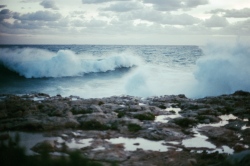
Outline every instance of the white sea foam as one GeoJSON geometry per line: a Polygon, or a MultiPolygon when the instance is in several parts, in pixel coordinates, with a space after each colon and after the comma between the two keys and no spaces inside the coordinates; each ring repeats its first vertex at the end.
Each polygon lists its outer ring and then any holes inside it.
{"type": "Polygon", "coordinates": [[[40,49],[30,48],[25,48],[21,49],[17,49],[13,50],[7,49],[1,49],[0,63],[9,69],[18,73],[18,74],[27,78],[55,77],[81,76],[86,73],[105,72],[114,70],[118,68],[130,68],[137,65],[141,63],[141,59],[133,55],[128,55],[121,53],[117,55],[113,55],[104,57],[92,57],[91,59],[86,54],[86,59],[84,55],[78,55],[73,52],[69,50],[60,50],[56,53],[40,49]]]}

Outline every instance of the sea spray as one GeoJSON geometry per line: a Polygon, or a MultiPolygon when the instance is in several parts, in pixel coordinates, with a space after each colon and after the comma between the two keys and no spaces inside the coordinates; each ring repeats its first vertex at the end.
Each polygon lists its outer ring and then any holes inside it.
{"type": "Polygon", "coordinates": [[[250,50],[249,46],[238,43],[232,47],[228,46],[216,45],[210,44],[205,47],[204,52],[205,56],[202,56],[196,63],[196,69],[194,74],[196,81],[195,88],[192,89],[193,91],[191,95],[193,97],[200,97],[233,93],[234,91],[239,90],[250,91],[250,50]]]}
{"type": "Polygon", "coordinates": [[[143,97],[150,96],[155,93],[152,93],[151,91],[152,89],[153,88],[148,85],[148,80],[149,78],[146,73],[149,72],[146,69],[142,70],[143,69],[139,69],[127,77],[125,82],[126,82],[124,86],[125,86],[125,90],[127,94],[135,96],[141,96],[143,97]]]}

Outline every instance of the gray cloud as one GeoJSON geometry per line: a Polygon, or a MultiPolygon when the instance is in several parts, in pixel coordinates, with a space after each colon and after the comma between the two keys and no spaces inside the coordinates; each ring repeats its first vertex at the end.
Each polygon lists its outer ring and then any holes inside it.
{"type": "Polygon", "coordinates": [[[5,8],[7,6],[5,5],[0,5],[0,8],[5,8]]]}
{"type": "Polygon", "coordinates": [[[82,0],[82,3],[85,4],[93,4],[102,3],[111,2],[124,1],[131,1],[129,0],[82,0]]]}
{"type": "Polygon", "coordinates": [[[57,13],[55,13],[48,11],[38,11],[34,13],[29,13],[21,15],[22,14],[15,14],[14,19],[22,20],[26,20],[35,21],[35,20],[42,21],[55,21],[61,18],[62,17],[61,14],[57,13]]]}
{"type": "Polygon", "coordinates": [[[194,8],[201,5],[205,5],[208,4],[208,0],[169,0],[165,1],[161,0],[143,0],[144,3],[148,3],[153,4],[155,9],[157,10],[164,11],[172,11],[182,9],[187,9],[194,8]]]}
{"type": "Polygon", "coordinates": [[[235,9],[228,10],[222,9],[218,9],[210,11],[209,13],[216,14],[221,13],[224,17],[239,18],[249,18],[250,16],[250,8],[244,8],[242,9],[237,10],[235,9]]]}
{"type": "Polygon", "coordinates": [[[91,4],[100,3],[109,2],[113,0],[82,0],[82,3],[87,4],[91,4]]]}
{"type": "Polygon", "coordinates": [[[106,25],[107,27],[107,23],[106,21],[94,19],[90,20],[86,21],[88,20],[79,19],[78,19],[71,21],[71,25],[74,27],[90,28],[102,27],[103,29],[106,25]]]}
{"type": "Polygon", "coordinates": [[[204,25],[207,27],[225,27],[229,25],[229,23],[226,18],[218,16],[219,15],[212,15],[208,20],[207,18],[204,22],[204,25]]]}
{"type": "Polygon", "coordinates": [[[164,11],[171,11],[180,9],[182,7],[181,0],[170,0],[166,1],[158,0],[143,0],[144,3],[148,3],[153,4],[155,9],[157,10],[164,11]]]}
{"type": "Polygon", "coordinates": [[[39,4],[45,8],[50,8],[56,10],[60,9],[56,6],[54,1],[52,0],[44,0],[39,4]]]}
{"type": "Polygon", "coordinates": [[[119,3],[111,4],[110,6],[100,9],[106,11],[121,12],[127,12],[133,10],[141,9],[144,7],[140,4],[135,2],[117,2],[119,3]]]}
{"type": "Polygon", "coordinates": [[[240,21],[225,28],[223,33],[236,35],[240,35],[249,36],[250,32],[250,19],[248,19],[244,21],[240,21]]]}
{"type": "Polygon", "coordinates": [[[12,12],[8,9],[4,9],[0,11],[0,21],[5,20],[3,19],[8,19],[12,17],[12,12]]]}
{"type": "Polygon", "coordinates": [[[19,2],[24,3],[29,3],[34,2],[32,3],[36,2],[40,2],[42,0],[23,0],[19,2]]]}
{"type": "Polygon", "coordinates": [[[151,22],[153,23],[169,25],[192,25],[201,22],[201,20],[192,16],[187,14],[173,15],[169,13],[165,13],[153,10],[146,10],[146,9],[142,11],[134,11],[124,14],[120,15],[119,18],[121,21],[130,20],[134,20],[138,19],[151,22]]]}
{"type": "Polygon", "coordinates": [[[188,1],[183,1],[185,7],[186,5],[187,8],[191,8],[196,7],[201,5],[205,5],[209,3],[208,0],[186,0],[188,1]]]}

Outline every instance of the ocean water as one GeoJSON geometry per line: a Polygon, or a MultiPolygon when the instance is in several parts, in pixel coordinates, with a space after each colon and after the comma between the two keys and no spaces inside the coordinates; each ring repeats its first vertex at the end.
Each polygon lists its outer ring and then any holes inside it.
{"type": "Polygon", "coordinates": [[[75,95],[85,98],[91,98],[126,95],[130,95],[144,97],[178,94],[184,94],[188,97],[194,98],[208,96],[232,93],[237,90],[241,90],[250,91],[250,51],[249,46],[238,44],[233,46],[220,46],[216,45],[198,46],[159,46],[139,45],[135,46],[117,45],[4,45],[0,46],[0,94],[8,93],[13,94],[44,93],[51,95],[55,95],[59,94],[63,96],[75,95]]]}

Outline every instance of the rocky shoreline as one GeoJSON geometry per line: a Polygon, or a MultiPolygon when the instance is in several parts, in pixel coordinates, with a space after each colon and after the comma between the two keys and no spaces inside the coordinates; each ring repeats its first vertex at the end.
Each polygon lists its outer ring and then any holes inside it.
{"type": "MultiPolygon", "coordinates": [[[[75,96],[63,97],[59,95],[55,96],[51,96],[42,93],[25,95],[0,95],[0,139],[3,141],[17,132],[21,135],[21,141],[37,138],[29,148],[33,155],[39,154],[44,147],[53,155],[57,154],[62,155],[77,149],[85,156],[90,159],[97,161],[104,165],[115,165],[128,166],[133,165],[137,166],[142,165],[212,165],[250,165],[250,92],[237,91],[233,94],[199,99],[190,99],[182,95],[173,95],[156,97],[144,98],[129,96],[114,96],[105,98],[85,99],[75,96]]],[[[23,145],[26,146],[24,141],[23,145]]]]}

